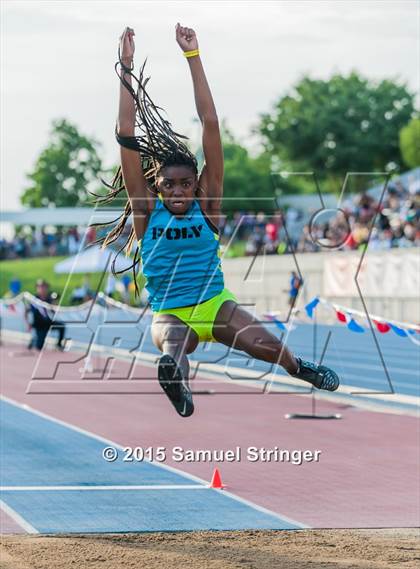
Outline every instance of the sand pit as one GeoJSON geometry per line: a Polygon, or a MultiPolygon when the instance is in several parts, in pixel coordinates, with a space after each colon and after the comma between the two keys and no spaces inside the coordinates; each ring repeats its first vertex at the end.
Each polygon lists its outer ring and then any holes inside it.
{"type": "Polygon", "coordinates": [[[402,567],[412,569],[419,567],[420,559],[419,531],[415,529],[388,529],[384,530],[323,530],[214,532],[94,535],[76,536],[2,536],[0,569],[138,569],[177,568],[185,566],[189,569],[316,569],[360,569],[402,567]]]}

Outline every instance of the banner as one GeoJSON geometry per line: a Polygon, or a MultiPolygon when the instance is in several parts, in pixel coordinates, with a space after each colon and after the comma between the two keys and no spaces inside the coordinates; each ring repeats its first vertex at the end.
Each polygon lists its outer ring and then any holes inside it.
{"type": "MultiPolygon", "coordinates": [[[[389,255],[383,254],[372,256],[367,253],[360,268],[358,279],[358,283],[364,297],[417,298],[420,287],[420,255],[417,251],[411,254],[397,255],[389,255]]],[[[361,258],[361,253],[355,255],[347,253],[343,255],[326,256],[324,260],[324,268],[323,285],[324,295],[330,297],[360,297],[355,283],[355,278],[361,258]]]]}
{"type": "MultiPolygon", "coordinates": [[[[314,297],[305,307],[306,314],[312,320],[314,317],[314,312],[320,304],[334,312],[337,320],[341,323],[346,325],[349,330],[356,333],[364,333],[368,328],[368,319],[376,328],[376,330],[382,334],[386,334],[391,331],[401,338],[408,338],[417,345],[420,345],[420,341],[414,337],[420,334],[420,326],[416,324],[392,321],[378,316],[367,314],[361,311],[331,303],[325,299],[318,297],[314,297]],[[356,317],[360,320],[364,321],[364,326],[357,321],[356,317]]],[[[273,316],[269,319],[273,320],[273,316]]]]}

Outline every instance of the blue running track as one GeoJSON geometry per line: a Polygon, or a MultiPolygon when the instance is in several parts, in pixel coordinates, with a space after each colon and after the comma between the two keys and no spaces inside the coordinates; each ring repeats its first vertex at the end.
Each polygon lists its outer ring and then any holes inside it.
{"type": "Polygon", "coordinates": [[[0,401],[1,430],[1,454],[2,464],[1,481],[3,502],[29,524],[35,532],[51,534],[62,533],[136,532],[258,529],[301,529],[302,525],[241,500],[224,491],[210,489],[201,481],[168,468],[147,462],[106,462],[102,457],[102,452],[109,442],[8,402],[0,401]],[[119,489],[114,486],[147,486],[139,489],[119,489]],[[78,489],[60,489],[70,486],[78,489]]]}

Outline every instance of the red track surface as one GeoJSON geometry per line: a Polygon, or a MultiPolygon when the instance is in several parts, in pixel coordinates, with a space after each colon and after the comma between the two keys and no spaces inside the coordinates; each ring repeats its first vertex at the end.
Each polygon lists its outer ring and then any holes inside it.
{"type": "MultiPolygon", "coordinates": [[[[166,446],[169,456],[166,463],[187,472],[209,480],[214,466],[218,466],[228,490],[257,504],[313,527],[322,528],[361,527],[401,527],[418,526],[420,495],[418,480],[418,461],[419,423],[416,418],[364,411],[323,402],[318,405],[318,412],[344,414],[341,421],[284,420],[284,414],[290,412],[310,413],[310,402],[307,396],[268,394],[257,394],[252,390],[235,385],[224,383],[209,384],[208,380],[195,379],[194,389],[212,388],[231,393],[195,396],[196,412],[189,420],[178,417],[156,382],[133,382],[137,388],[144,383],[144,390],[151,394],[121,395],[79,394],[63,395],[25,394],[37,358],[20,355],[22,347],[9,345],[1,351],[3,373],[2,392],[8,397],[125,446],[166,446]],[[248,462],[244,457],[240,463],[174,463],[170,457],[172,446],[181,446],[185,449],[228,449],[241,446],[244,454],[248,446],[271,448],[322,450],[320,462],[298,465],[288,463],[248,462]]],[[[52,384],[55,388],[62,379],[78,379],[80,364],[67,365],[52,384]]],[[[64,355],[49,352],[44,354],[42,364],[48,368],[64,355]]],[[[148,366],[138,366],[135,371],[135,378],[149,377],[156,372],[148,366]]],[[[127,363],[118,362],[120,369],[126,369],[127,363]]]]}
{"type": "Polygon", "coordinates": [[[0,511],[0,533],[5,534],[11,534],[26,533],[24,529],[12,519],[11,519],[9,515],[5,513],[1,508],[0,511]]]}

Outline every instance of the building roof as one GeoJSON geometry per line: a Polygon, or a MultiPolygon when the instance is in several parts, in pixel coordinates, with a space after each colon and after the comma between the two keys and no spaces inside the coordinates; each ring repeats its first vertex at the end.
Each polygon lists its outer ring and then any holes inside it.
{"type": "Polygon", "coordinates": [[[43,226],[47,225],[62,226],[86,226],[94,222],[109,221],[116,218],[122,211],[102,208],[98,209],[83,207],[59,207],[57,208],[32,208],[20,211],[2,211],[0,221],[3,223],[10,223],[14,225],[22,225],[43,226]]]}

